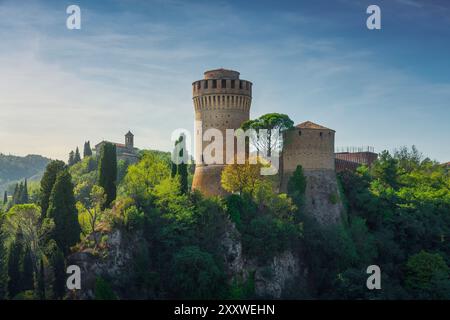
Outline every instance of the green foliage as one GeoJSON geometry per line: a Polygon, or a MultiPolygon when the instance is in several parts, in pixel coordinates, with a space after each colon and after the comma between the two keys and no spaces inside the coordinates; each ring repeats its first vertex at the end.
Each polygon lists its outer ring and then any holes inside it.
{"type": "Polygon", "coordinates": [[[225,284],[225,280],[222,272],[212,256],[208,253],[195,246],[188,246],[180,249],[180,251],[174,255],[172,272],[173,276],[173,282],[172,287],[178,289],[175,294],[177,298],[186,299],[188,298],[193,299],[219,298],[224,294],[223,289],[225,284]]]}
{"type": "Polygon", "coordinates": [[[114,144],[106,142],[102,147],[99,160],[98,177],[98,185],[102,187],[106,194],[106,201],[103,208],[110,207],[111,203],[116,199],[117,187],[117,160],[116,147],[114,144]]]}
{"type": "Polygon", "coordinates": [[[154,188],[170,175],[170,167],[168,162],[163,160],[159,155],[151,152],[145,152],[142,156],[141,160],[136,164],[129,167],[121,187],[124,194],[129,196],[135,200],[139,207],[145,207],[150,204],[154,193],[154,188]]]}
{"type": "Polygon", "coordinates": [[[6,244],[7,237],[6,233],[4,229],[4,223],[5,217],[0,211],[0,300],[6,299],[8,291],[8,252],[6,244]]]}
{"type": "Polygon", "coordinates": [[[11,155],[5,155],[0,153],[0,192],[3,193],[8,187],[10,185],[26,178],[33,177],[33,181],[34,180],[38,179],[43,172],[45,168],[50,161],[50,159],[37,155],[29,155],[24,157],[20,157],[11,155]]]}
{"type": "Polygon", "coordinates": [[[49,210],[48,208],[47,217],[53,219],[55,226],[52,235],[58,246],[66,257],[70,251],[70,247],[76,244],[79,240],[81,229],[78,220],[78,213],[75,204],[75,199],[73,191],[73,185],[71,181],[71,176],[68,170],[66,169],[57,175],[56,181],[51,192],[49,210]]]}
{"type": "Polygon", "coordinates": [[[349,290],[347,296],[355,298],[372,298],[358,291],[350,292],[362,276],[357,275],[369,264],[378,264],[383,271],[383,277],[389,281],[383,288],[383,292],[378,294],[376,298],[401,299],[405,298],[420,299],[438,299],[450,297],[448,277],[446,261],[450,259],[450,247],[447,243],[447,236],[450,231],[450,180],[448,171],[442,166],[428,159],[424,159],[414,146],[411,150],[403,148],[395,152],[393,156],[386,151],[382,153],[371,169],[362,166],[355,172],[340,172],[339,177],[347,204],[348,218],[347,225],[357,257],[356,262],[332,271],[336,275],[345,275],[346,282],[324,281],[323,290],[339,285],[339,295],[345,297],[344,288],[349,290]],[[434,255],[428,252],[440,252],[434,255]]]}
{"type": "Polygon", "coordinates": [[[263,129],[267,130],[267,138],[263,139],[261,135],[258,139],[251,139],[251,143],[255,146],[256,149],[262,152],[270,158],[273,150],[282,150],[282,139],[280,139],[281,132],[291,129],[293,126],[293,122],[288,115],[276,113],[270,113],[262,116],[258,118],[253,120],[249,120],[243,123],[241,127],[244,130],[252,129],[257,130],[263,129]]]}
{"type": "Polygon", "coordinates": [[[441,255],[437,253],[433,254],[422,250],[417,254],[410,256],[406,264],[406,276],[405,283],[407,287],[417,294],[420,298],[431,299],[448,299],[450,284],[449,274],[450,270],[447,264],[441,255]]]}
{"type": "Polygon", "coordinates": [[[40,204],[42,212],[42,217],[45,217],[47,215],[47,211],[49,206],[50,196],[58,174],[65,168],[64,162],[60,161],[51,161],[48,165],[41,181],[41,199],[40,204]]]}
{"type": "Polygon", "coordinates": [[[22,276],[21,272],[23,265],[23,258],[24,248],[22,238],[22,234],[18,233],[13,241],[10,245],[9,249],[8,264],[8,289],[9,297],[11,298],[15,296],[22,291],[22,276]]]}
{"type": "Polygon", "coordinates": [[[90,145],[90,141],[88,141],[84,143],[83,154],[83,158],[90,157],[92,156],[92,150],[90,145]]]}
{"type": "Polygon", "coordinates": [[[293,200],[295,204],[299,207],[304,203],[304,196],[306,188],[306,177],[304,176],[303,169],[301,165],[298,165],[295,170],[293,174],[289,179],[287,187],[288,194],[293,200]]]}
{"type": "Polygon", "coordinates": [[[110,285],[107,281],[100,277],[99,276],[96,280],[95,287],[95,299],[98,300],[117,300],[117,297],[110,285]]]}

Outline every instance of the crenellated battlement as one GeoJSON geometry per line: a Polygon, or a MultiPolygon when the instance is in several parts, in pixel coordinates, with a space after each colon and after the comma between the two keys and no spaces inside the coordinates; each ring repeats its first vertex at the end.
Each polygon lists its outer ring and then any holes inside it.
{"type": "Polygon", "coordinates": [[[225,79],[208,79],[200,80],[193,82],[192,86],[193,90],[193,97],[214,94],[242,95],[251,97],[252,93],[252,82],[246,80],[236,79],[225,79]]]}

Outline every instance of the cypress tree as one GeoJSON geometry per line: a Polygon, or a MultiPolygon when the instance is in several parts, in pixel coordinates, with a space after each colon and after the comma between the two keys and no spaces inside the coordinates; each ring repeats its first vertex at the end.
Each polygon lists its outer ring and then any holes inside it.
{"type": "Polygon", "coordinates": [[[8,266],[7,262],[8,258],[7,249],[5,243],[6,239],[6,235],[4,231],[2,226],[4,222],[4,216],[0,214],[0,300],[3,300],[7,298],[8,288],[8,266]]]}
{"type": "Polygon", "coordinates": [[[25,181],[23,185],[22,186],[20,193],[20,204],[25,204],[29,203],[29,199],[27,183],[27,179],[25,179],[25,181]]]}
{"type": "Polygon", "coordinates": [[[180,188],[182,193],[185,194],[188,192],[188,175],[187,164],[183,162],[184,163],[182,163],[178,165],[178,173],[180,177],[180,188]]]}
{"type": "Polygon", "coordinates": [[[4,193],[4,195],[3,204],[6,205],[8,201],[8,195],[6,190],[4,193]]]}
{"type": "Polygon", "coordinates": [[[52,190],[56,180],[57,175],[65,168],[64,162],[55,160],[51,162],[47,165],[46,170],[41,181],[41,196],[40,205],[42,210],[41,215],[42,219],[46,216],[49,205],[49,201],[52,190]]]}
{"type": "Polygon", "coordinates": [[[62,299],[64,295],[66,287],[66,279],[65,264],[64,257],[61,251],[58,248],[52,255],[51,262],[54,274],[53,290],[54,298],[57,299],[62,299]]]}
{"type": "Polygon", "coordinates": [[[116,197],[117,169],[117,164],[116,145],[109,143],[105,143],[102,148],[100,156],[98,174],[98,185],[104,188],[106,196],[106,201],[103,209],[110,206],[116,197]]]}
{"type": "Polygon", "coordinates": [[[69,153],[68,166],[70,166],[74,165],[75,154],[74,151],[72,151],[69,153]]]}
{"type": "Polygon", "coordinates": [[[17,233],[14,240],[11,244],[9,249],[8,264],[8,291],[10,299],[15,297],[18,293],[22,291],[21,284],[21,259],[23,252],[22,234],[17,233]]]}
{"type": "Polygon", "coordinates": [[[175,155],[174,160],[179,163],[181,158],[181,163],[177,165],[172,160],[171,171],[171,177],[175,177],[178,173],[180,181],[180,188],[182,193],[185,194],[188,192],[188,167],[187,163],[188,155],[186,149],[185,140],[185,136],[183,133],[175,143],[174,153],[175,155]],[[176,154],[178,144],[181,144],[180,151],[176,154]]]}
{"type": "Polygon", "coordinates": [[[45,278],[45,271],[43,259],[40,259],[39,274],[38,272],[37,279],[37,284],[36,291],[37,295],[40,300],[45,300],[46,298],[45,278]]]}
{"type": "Polygon", "coordinates": [[[18,183],[16,183],[12,199],[12,205],[18,204],[20,195],[20,188],[18,183]]]}
{"type": "Polygon", "coordinates": [[[81,157],[80,154],[79,149],[77,146],[75,153],[73,161],[74,163],[72,164],[75,164],[81,161],[81,157]]]}
{"type": "Polygon", "coordinates": [[[85,141],[83,153],[83,158],[87,157],[92,156],[92,150],[90,146],[90,141],[87,141],[86,143],[85,141]]]}
{"type": "Polygon", "coordinates": [[[22,260],[21,273],[21,291],[29,290],[33,290],[34,288],[34,280],[33,263],[30,250],[28,247],[25,250],[22,260]]]}
{"type": "Polygon", "coordinates": [[[53,238],[66,257],[70,251],[70,247],[76,244],[79,240],[81,229],[78,220],[78,213],[75,204],[75,199],[73,189],[74,188],[71,180],[71,176],[67,168],[65,169],[58,174],[50,196],[49,207],[47,213],[47,217],[52,218],[55,224],[55,227],[53,231],[53,238]]]}

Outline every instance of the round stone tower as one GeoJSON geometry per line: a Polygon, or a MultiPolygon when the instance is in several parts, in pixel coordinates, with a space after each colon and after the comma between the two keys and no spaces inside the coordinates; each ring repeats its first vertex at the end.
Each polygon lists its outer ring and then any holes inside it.
{"type": "Polygon", "coordinates": [[[221,69],[207,71],[204,74],[204,79],[193,82],[193,103],[195,111],[195,133],[196,167],[192,185],[192,189],[200,190],[204,194],[208,196],[217,195],[223,195],[226,193],[221,186],[221,173],[226,162],[226,129],[238,129],[244,121],[248,121],[252,96],[252,82],[239,79],[239,72],[231,70],[221,69]],[[203,141],[203,134],[210,128],[221,130],[223,138],[223,161],[217,164],[205,163],[204,158],[204,154],[205,148],[214,141],[203,141]]]}

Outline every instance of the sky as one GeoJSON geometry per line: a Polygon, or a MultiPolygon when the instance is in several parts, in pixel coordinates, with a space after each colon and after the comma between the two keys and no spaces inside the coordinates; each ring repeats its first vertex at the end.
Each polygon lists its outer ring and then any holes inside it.
{"type": "Polygon", "coordinates": [[[135,135],[135,146],[146,149],[171,150],[171,133],[178,128],[193,130],[192,82],[201,79],[204,71],[221,67],[240,71],[242,78],[253,82],[252,118],[271,112],[287,113],[296,124],[309,120],[336,130],[336,147],[373,146],[377,152],[415,145],[425,155],[442,163],[450,160],[450,0],[310,0],[306,1],[258,0],[174,0],[32,1],[0,0],[0,153],[20,155],[39,154],[55,159],[67,160],[70,151],[90,140],[92,146],[103,140],[123,142],[125,133],[130,129],[135,135]],[[66,8],[74,3],[81,8],[81,30],[69,30],[66,26],[66,8]],[[367,6],[375,4],[381,8],[381,30],[367,30],[367,6]]]}

